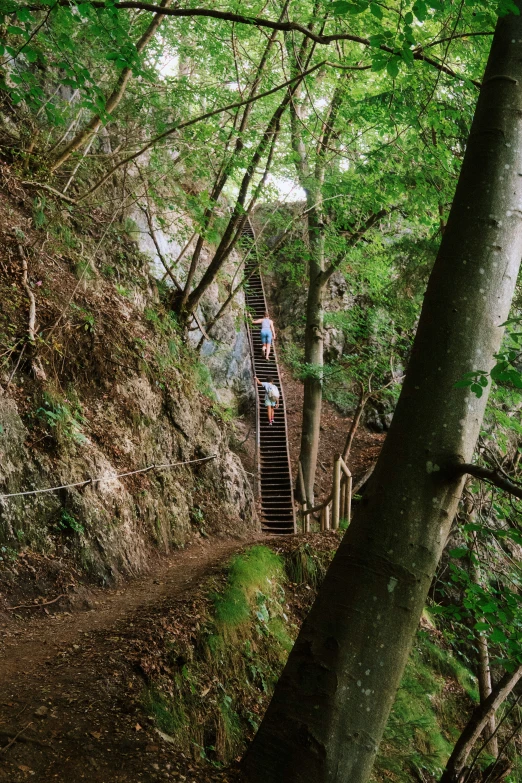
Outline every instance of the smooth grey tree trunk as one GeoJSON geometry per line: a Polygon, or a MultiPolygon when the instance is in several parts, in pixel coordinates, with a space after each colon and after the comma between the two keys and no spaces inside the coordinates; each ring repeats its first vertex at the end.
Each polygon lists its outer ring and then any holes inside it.
{"type": "Polygon", "coordinates": [[[308,503],[313,507],[314,501],[314,485],[320,437],[321,409],[322,405],[322,383],[321,370],[324,361],[323,336],[324,307],[323,303],[324,285],[322,278],[324,269],[324,231],[321,221],[320,192],[316,191],[308,200],[315,199],[315,203],[308,215],[309,257],[309,283],[307,299],[305,337],[305,363],[313,369],[304,381],[303,412],[300,457],[303,472],[304,486],[308,503]]]}
{"type": "Polygon", "coordinates": [[[334,92],[323,123],[323,129],[315,150],[315,165],[311,166],[310,157],[303,138],[303,120],[300,116],[300,106],[294,101],[290,107],[292,144],[299,181],[306,193],[307,207],[306,214],[309,258],[308,265],[308,286],[304,346],[305,360],[308,370],[303,382],[303,410],[300,453],[299,460],[302,468],[305,496],[300,501],[307,501],[310,507],[314,505],[314,488],[320,436],[324,355],[324,292],[328,278],[325,269],[325,234],[322,193],[327,162],[326,154],[344,94],[344,81],[340,80],[334,92]]]}
{"type": "Polygon", "coordinates": [[[460,497],[464,478],[450,478],[452,464],[471,461],[488,397],[479,398],[453,385],[467,370],[490,370],[502,339],[502,323],[507,320],[522,253],[522,16],[508,16],[498,22],[452,209],[428,287],[408,370],[393,422],[363,502],[334,559],[314,605],[301,630],[264,719],[243,763],[248,783],[366,783],[402,675],[428,591],[460,497]]]}

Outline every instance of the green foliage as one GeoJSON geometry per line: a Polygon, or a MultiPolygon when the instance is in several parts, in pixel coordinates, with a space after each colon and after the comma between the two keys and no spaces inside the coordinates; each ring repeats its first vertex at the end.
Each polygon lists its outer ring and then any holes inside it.
{"type": "MultiPolygon", "coordinates": [[[[214,613],[217,624],[231,629],[243,623],[249,618],[251,610],[251,599],[257,594],[264,597],[264,592],[271,592],[271,586],[275,580],[281,581],[283,572],[282,560],[271,550],[263,546],[254,546],[245,554],[235,557],[230,566],[227,585],[223,593],[214,595],[214,613]]],[[[265,622],[262,607],[266,605],[261,601],[256,611],[261,622],[265,622]]]]}
{"type": "Polygon", "coordinates": [[[520,328],[522,321],[522,316],[514,316],[502,325],[507,327],[501,351],[495,355],[496,363],[489,373],[482,370],[473,371],[465,373],[459,381],[455,384],[455,388],[464,388],[469,387],[477,397],[481,397],[484,389],[488,386],[488,377],[497,384],[513,389],[522,389],[522,374],[519,367],[520,359],[522,355],[522,331],[516,331],[517,327],[520,328]]]}
{"type": "Polygon", "coordinates": [[[169,310],[146,307],[144,313],[144,317],[155,329],[158,333],[171,339],[180,337],[180,330],[177,318],[175,313],[169,310]]]}
{"type": "Polygon", "coordinates": [[[84,281],[93,280],[95,276],[95,272],[90,262],[86,260],[79,260],[75,265],[75,273],[78,279],[79,280],[84,281]]]}
{"type": "Polygon", "coordinates": [[[426,632],[419,632],[418,636],[422,641],[422,650],[425,661],[429,664],[432,670],[446,678],[456,680],[472,702],[478,703],[479,697],[477,680],[475,676],[454,654],[451,650],[444,646],[434,643],[426,632]]]}
{"type": "MultiPolygon", "coordinates": [[[[262,707],[273,688],[293,643],[296,629],[286,616],[287,600],[283,586],[288,565],[284,558],[265,546],[257,545],[234,557],[228,566],[225,583],[209,589],[208,615],[202,619],[197,636],[184,648],[174,637],[169,655],[171,677],[156,678],[144,694],[144,706],[154,717],[159,728],[169,734],[180,750],[191,753],[194,758],[214,765],[228,762],[240,753],[246,739],[257,726],[262,707]]],[[[313,561],[318,554],[309,549],[308,556],[313,561]]],[[[315,580],[314,573],[310,572],[311,579],[315,580]]]]}
{"type": "Polygon", "coordinates": [[[118,294],[123,297],[128,298],[128,297],[130,293],[129,288],[119,283],[117,283],[116,285],[115,283],[115,288],[118,294]]]}
{"type": "Polygon", "coordinates": [[[0,545],[0,562],[15,562],[18,557],[18,552],[10,546],[0,545]]]}
{"type": "MultiPolygon", "coordinates": [[[[483,580],[478,581],[474,573],[479,564],[475,550],[476,545],[475,534],[483,532],[482,525],[472,522],[463,526],[463,536],[468,545],[453,549],[450,554],[453,559],[450,563],[448,583],[458,590],[461,598],[458,604],[452,603],[432,608],[432,611],[441,614],[463,629],[471,626],[475,632],[486,636],[490,642],[491,653],[495,652],[497,663],[508,669],[512,669],[517,662],[522,662],[522,604],[519,593],[519,585],[522,581],[518,565],[514,564],[514,569],[504,569],[497,574],[490,570],[483,580]],[[470,561],[474,569],[469,568],[470,561]]],[[[488,530],[490,541],[513,540],[518,544],[522,543],[522,534],[517,529],[488,530]]],[[[492,557],[497,547],[486,544],[492,557]]],[[[496,553],[496,559],[503,552],[501,548],[496,553]]],[[[497,514],[502,513],[497,507],[497,514]]]]}
{"type": "Polygon", "coordinates": [[[294,549],[285,559],[285,565],[287,576],[290,582],[297,584],[308,584],[316,589],[320,586],[326,572],[327,562],[331,556],[313,549],[308,543],[304,543],[294,549]]]}
{"type": "Polygon", "coordinates": [[[217,400],[213,385],[212,377],[210,371],[207,366],[200,361],[195,361],[192,368],[195,385],[199,392],[207,397],[217,405],[217,400]]]}
{"type": "Polygon", "coordinates": [[[80,320],[80,326],[79,326],[82,330],[90,333],[94,333],[95,329],[96,322],[95,317],[90,311],[78,305],[71,301],[70,305],[71,309],[77,314],[80,320]]]}
{"type": "Polygon", "coordinates": [[[57,529],[64,531],[72,531],[79,534],[83,534],[85,531],[84,526],[66,509],[62,509],[59,520],[56,525],[57,529]]]}
{"type": "Polygon", "coordinates": [[[180,706],[169,700],[160,692],[153,688],[147,688],[144,695],[143,702],[145,708],[155,719],[159,728],[164,732],[170,735],[176,734],[182,731],[185,727],[187,723],[187,717],[180,706]]]}
{"type": "Polygon", "coordinates": [[[479,399],[482,395],[485,388],[486,389],[488,385],[488,372],[480,370],[478,371],[473,371],[463,374],[462,379],[454,384],[454,388],[469,388],[479,399]]]}
{"type": "Polygon", "coordinates": [[[212,414],[214,417],[223,423],[226,424],[233,422],[237,415],[237,413],[235,409],[229,406],[222,404],[218,403],[214,403],[211,408],[212,414]]]}
{"type": "Polygon", "coordinates": [[[46,391],[43,395],[43,405],[36,410],[36,416],[52,433],[58,443],[63,444],[72,443],[80,445],[86,443],[86,438],[82,431],[82,426],[85,421],[82,413],[81,406],[72,388],[69,393],[71,397],[64,397],[52,391],[46,391]]]}

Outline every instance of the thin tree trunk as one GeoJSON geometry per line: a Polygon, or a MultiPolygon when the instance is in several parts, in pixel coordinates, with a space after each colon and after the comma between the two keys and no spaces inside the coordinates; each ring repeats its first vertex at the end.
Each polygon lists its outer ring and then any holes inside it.
{"type": "Polygon", "coordinates": [[[324,287],[320,279],[324,268],[324,233],[322,222],[317,219],[320,210],[313,209],[308,216],[310,254],[309,267],[309,282],[306,311],[305,342],[305,363],[310,369],[304,381],[303,411],[300,456],[306,497],[301,499],[313,507],[314,503],[314,486],[319,445],[322,401],[322,373],[324,348],[323,329],[324,314],[323,299],[324,287]]]}
{"type": "Polygon", "coordinates": [[[346,462],[349,457],[354,438],[360,423],[365,406],[369,398],[369,394],[366,393],[361,382],[361,388],[358,403],[356,407],[349,431],[346,440],[342,455],[343,460],[346,462]]]}
{"type": "Polygon", "coordinates": [[[458,740],[448,761],[443,774],[440,779],[440,783],[461,783],[461,775],[473,747],[489,722],[490,717],[495,713],[510,694],[522,676],[522,666],[518,666],[514,672],[507,672],[497,684],[486,700],[477,706],[458,740]]]}
{"type": "MultiPolygon", "coordinates": [[[[480,703],[485,702],[492,692],[492,684],[487,637],[480,632],[475,632],[478,655],[477,676],[479,688],[480,703]]],[[[496,734],[496,716],[493,711],[484,729],[483,738],[488,741],[487,751],[496,758],[498,757],[498,742],[496,734]]],[[[480,567],[476,557],[471,557],[470,569],[473,581],[478,585],[482,583],[480,567]]],[[[466,514],[469,521],[473,522],[475,518],[473,504],[468,498],[466,504],[466,514]]],[[[478,549],[478,538],[476,533],[473,534],[475,549],[478,549]]]]}
{"type": "MultiPolygon", "coordinates": [[[[99,129],[103,121],[101,115],[94,115],[83,129],[77,133],[71,141],[62,149],[58,151],[51,164],[50,171],[54,172],[64,164],[74,152],[86,144],[99,129]]],[[[105,112],[108,116],[117,108],[123,97],[132,74],[132,68],[124,67],[120,74],[113,90],[105,104],[105,112]]],[[[148,27],[136,45],[136,49],[138,56],[142,53],[153,37],[165,17],[158,13],[153,18],[148,27]]],[[[171,4],[172,0],[161,0],[160,7],[165,8],[171,4]]]]}
{"type": "MultiPolygon", "coordinates": [[[[211,218],[218,200],[228,180],[234,164],[244,147],[243,136],[253,105],[249,103],[244,108],[233,151],[229,161],[219,175],[210,196],[210,205],[205,211],[203,218],[203,232],[199,235],[191,261],[182,297],[179,306],[181,310],[185,307],[190,294],[205,237],[204,233],[211,218]]],[[[258,66],[248,97],[252,98],[256,95],[267,63],[270,52],[277,38],[278,32],[274,30],[268,41],[258,66]]],[[[285,0],[279,20],[283,21],[290,0],[285,0]]]]}
{"type": "Polygon", "coordinates": [[[465,481],[444,472],[454,462],[471,460],[489,394],[476,398],[469,390],[455,389],[455,382],[467,371],[491,368],[502,339],[502,325],[507,319],[522,255],[522,224],[518,212],[522,197],[522,17],[511,15],[499,19],[451,213],[427,290],[405,382],[389,432],[370,483],[355,518],[346,533],[292,651],[264,719],[244,762],[248,783],[367,783],[424,605],[465,481]]]}
{"type": "MultiPolygon", "coordinates": [[[[480,701],[483,703],[492,692],[492,683],[489,656],[488,644],[486,636],[478,635],[477,641],[479,657],[477,674],[479,687],[480,701]]],[[[484,738],[488,740],[487,751],[496,758],[498,755],[498,742],[496,734],[496,715],[493,711],[484,729],[484,738]]]]}
{"type": "Polygon", "coordinates": [[[324,362],[324,313],[323,296],[326,282],[324,278],[324,256],[325,240],[323,218],[322,190],[325,173],[325,153],[331,137],[344,92],[344,83],[340,82],[336,88],[326,115],[321,136],[317,143],[315,167],[312,174],[307,150],[302,137],[298,107],[292,102],[291,115],[292,144],[296,158],[296,165],[301,185],[306,190],[309,257],[308,271],[309,279],[306,313],[305,338],[305,363],[309,370],[304,380],[303,413],[299,461],[302,468],[304,489],[306,494],[301,500],[307,502],[310,507],[314,507],[314,487],[319,446],[322,403],[322,369],[324,362]]]}
{"type": "MultiPolygon", "coordinates": [[[[272,143],[271,152],[273,148],[273,143],[279,132],[281,118],[299,82],[298,82],[288,88],[287,93],[274,113],[250,161],[248,168],[244,175],[234,209],[217,249],[201,280],[195,289],[190,293],[182,314],[184,319],[197,308],[202,297],[227,259],[234,245],[233,237],[237,241],[243,224],[246,219],[245,203],[250,185],[255,174],[256,169],[268,146],[272,143]]],[[[249,209],[253,206],[251,202],[249,209]]]]}

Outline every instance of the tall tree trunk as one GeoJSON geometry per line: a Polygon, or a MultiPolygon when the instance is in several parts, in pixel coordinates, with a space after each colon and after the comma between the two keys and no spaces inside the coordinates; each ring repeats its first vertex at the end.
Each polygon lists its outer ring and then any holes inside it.
{"type": "Polygon", "coordinates": [[[274,142],[279,133],[281,119],[299,82],[297,83],[289,87],[285,96],[273,114],[264,133],[259,142],[252,156],[248,167],[243,177],[234,209],[218,246],[211,261],[197,286],[193,290],[188,297],[184,308],[181,313],[182,318],[185,322],[189,315],[196,310],[202,297],[226,261],[239,237],[243,223],[252,207],[259,192],[258,187],[249,208],[245,209],[247,195],[258,166],[269,145],[270,149],[267,165],[271,162],[274,142]]]}
{"type": "Polygon", "coordinates": [[[509,15],[498,22],[452,209],[428,286],[405,382],[387,439],[356,518],[345,535],[311,611],[302,628],[260,728],[244,761],[248,783],[367,783],[383,731],[400,681],[429,588],[461,494],[463,479],[455,479],[444,468],[456,462],[471,460],[486,406],[487,393],[480,398],[453,385],[466,371],[491,368],[502,337],[501,325],[508,316],[522,253],[522,225],[518,211],[522,202],[522,50],[522,17],[509,15]]]}
{"type": "Polygon", "coordinates": [[[306,312],[305,341],[305,363],[311,367],[304,381],[304,389],[300,460],[303,472],[304,486],[307,501],[312,507],[314,503],[314,485],[319,444],[322,400],[322,382],[321,369],[323,365],[323,325],[324,317],[323,298],[324,286],[322,280],[322,274],[324,270],[324,232],[320,217],[320,209],[313,208],[308,214],[308,226],[310,258],[309,263],[309,282],[306,312]]]}
{"type": "MultiPolygon", "coordinates": [[[[102,124],[102,119],[101,115],[94,115],[84,128],[79,131],[70,142],[55,155],[50,167],[50,171],[54,172],[64,164],[75,151],[79,149],[95,135],[102,124]]],[[[127,85],[132,75],[132,68],[124,67],[120,74],[113,90],[105,104],[105,111],[108,116],[117,108],[125,93],[127,85]]],[[[164,18],[162,14],[157,13],[154,17],[136,45],[137,55],[141,54],[155,34],[164,18]]],[[[166,8],[170,6],[172,0],[162,0],[159,6],[166,8]]]]}
{"type": "MultiPolygon", "coordinates": [[[[228,161],[223,163],[223,169],[219,172],[210,196],[210,204],[205,211],[202,223],[202,231],[199,235],[191,261],[184,288],[179,304],[179,309],[184,310],[190,293],[205,240],[205,232],[213,215],[217,203],[233,169],[234,163],[240,155],[244,146],[243,136],[254,104],[248,104],[244,107],[233,151],[228,161]]],[[[273,31],[267,43],[257,69],[248,97],[255,97],[268,61],[269,55],[278,35],[278,31],[273,31]]],[[[283,21],[290,0],[285,0],[279,19],[283,21]]]]}
{"type": "Polygon", "coordinates": [[[326,113],[321,135],[317,143],[315,164],[312,173],[307,149],[302,136],[302,124],[298,106],[292,103],[291,110],[291,133],[297,171],[301,186],[305,189],[307,200],[307,218],[309,259],[308,268],[309,283],[307,299],[305,335],[305,362],[310,368],[304,379],[303,413],[300,452],[299,459],[302,467],[305,497],[300,499],[314,507],[314,487],[319,445],[322,402],[322,369],[324,362],[324,312],[323,297],[326,284],[325,273],[325,241],[323,217],[322,190],[324,182],[326,161],[325,156],[344,95],[344,79],[340,79],[326,113]]]}

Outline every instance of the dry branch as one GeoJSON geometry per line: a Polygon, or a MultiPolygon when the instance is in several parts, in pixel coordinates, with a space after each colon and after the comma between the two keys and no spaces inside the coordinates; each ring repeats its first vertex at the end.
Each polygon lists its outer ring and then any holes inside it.
{"type": "Polygon", "coordinates": [[[67,596],[65,594],[61,594],[54,599],[45,602],[28,605],[18,605],[11,607],[6,607],[7,611],[12,611],[20,609],[31,609],[44,607],[55,603],[62,598],[67,596]]]}

